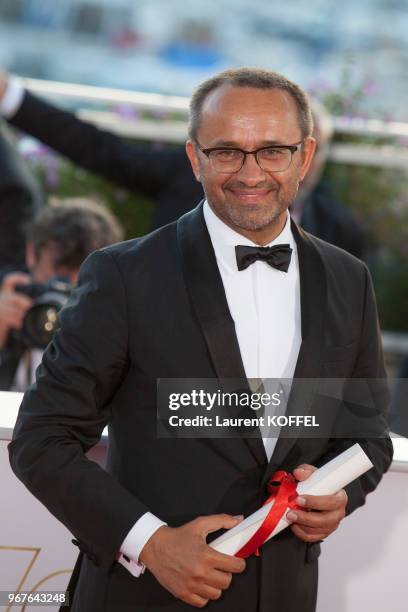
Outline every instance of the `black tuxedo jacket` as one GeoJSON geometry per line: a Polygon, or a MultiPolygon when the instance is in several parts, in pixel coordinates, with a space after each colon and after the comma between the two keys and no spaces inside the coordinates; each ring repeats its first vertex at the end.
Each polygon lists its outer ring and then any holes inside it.
{"type": "Polygon", "coordinates": [[[0,128],[0,264],[0,271],[7,268],[13,270],[25,263],[25,225],[32,219],[43,203],[42,194],[35,180],[15,148],[9,140],[4,130],[0,128]]]}
{"type": "MultiPolygon", "coordinates": [[[[158,439],[156,435],[156,378],[246,378],[240,352],[217,264],[200,205],[181,219],[145,237],[103,249],[90,256],[82,267],[78,289],[60,315],[61,328],[47,349],[34,386],[25,395],[9,449],[12,468],[29,489],[70,529],[84,552],[72,609],[80,612],[164,610],[174,612],[191,610],[163,589],[148,571],[137,580],[115,561],[116,552],[135,521],[149,510],[175,527],[201,515],[224,512],[233,514],[254,512],[265,499],[267,478],[278,468],[291,471],[302,461],[319,466],[352,444],[354,440],[280,438],[268,464],[262,439],[158,439]],[[106,472],[83,455],[96,444],[106,423],[110,434],[106,472]]],[[[295,377],[384,377],[384,370],[374,297],[367,269],[359,260],[293,227],[298,247],[300,269],[302,342],[295,372],[295,377]]],[[[248,559],[246,571],[233,579],[231,588],[219,600],[208,604],[208,609],[221,612],[314,611],[316,598],[318,543],[307,545],[287,529],[264,545],[261,556],[248,559]]],[[[348,513],[364,503],[366,494],[374,489],[393,458],[391,441],[385,433],[384,438],[360,440],[375,467],[348,487],[348,513]]],[[[287,412],[304,414],[307,408],[301,398],[288,406],[287,412]]],[[[377,419],[386,432],[383,405],[377,419]]]]}

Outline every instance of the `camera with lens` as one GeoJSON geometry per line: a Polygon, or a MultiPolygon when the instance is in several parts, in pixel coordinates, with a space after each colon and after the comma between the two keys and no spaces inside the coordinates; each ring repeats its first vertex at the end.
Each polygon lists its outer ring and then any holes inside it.
{"type": "Polygon", "coordinates": [[[32,283],[25,285],[20,284],[15,286],[15,291],[29,297],[33,300],[33,304],[27,312],[24,319],[22,328],[19,330],[14,330],[13,334],[18,340],[22,342],[29,348],[35,348],[44,349],[51,340],[53,335],[58,328],[58,313],[65,304],[73,289],[73,285],[68,282],[64,277],[55,277],[46,283],[32,283]]]}

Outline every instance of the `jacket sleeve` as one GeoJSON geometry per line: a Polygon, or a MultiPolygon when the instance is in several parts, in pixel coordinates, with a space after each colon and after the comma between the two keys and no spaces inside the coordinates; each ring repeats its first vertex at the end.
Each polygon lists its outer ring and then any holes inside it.
{"type": "Polygon", "coordinates": [[[26,243],[25,226],[32,219],[43,203],[43,197],[40,189],[33,176],[16,149],[8,139],[6,133],[0,128],[0,163],[1,167],[0,178],[0,217],[1,221],[0,242],[0,268],[11,267],[11,269],[21,266],[25,263],[25,247],[26,243]]]}
{"type": "MultiPolygon", "coordinates": [[[[373,432],[373,437],[351,437],[346,439],[338,437],[330,439],[329,450],[319,462],[318,467],[324,464],[357,442],[367,454],[373,464],[373,468],[345,487],[348,497],[348,503],[346,509],[347,515],[365,503],[366,495],[374,490],[391,464],[393,455],[393,446],[389,434],[387,414],[389,406],[389,396],[382,348],[382,344],[375,297],[370,275],[366,265],[362,264],[364,269],[365,287],[365,297],[362,318],[359,348],[350,383],[352,385],[354,379],[364,380],[365,387],[369,390],[372,403],[371,408],[371,419],[376,419],[368,427],[369,432],[373,432]]],[[[340,431],[344,431],[345,421],[340,425],[340,431]]]]}
{"type": "Polygon", "coordinates": [[[21,107],[9,122],[21,130],[28,133],[76,164],[107,179],[112,181],[125,188],[136,191],[148,197],[154,197],[170,183],[173,177],[179,170],[179,166],[186,167],[186,154],[181,149],[152,150],[149,146],[130,143],[109,132],[102,130],[87,122],[79,119],[73,114],[44,101],[29,92],[25,92],[21,107]]]}
{"type": "Polygon", "coordinates": [[[120,272],[112,255],[105,251],[97,251],[87,259],[81,269],[78,287],[60,314],[60,328],[44,354],[42,364],[37,370],[36,383],[30,387],[23,398],[9,451],[11,467],[16,475],[37,498],[74,534],[82,551],[97,564],[107,568],[111,565],[126,535],[137,520],[149,509],[106,471],[86,457],[85,453],[96,444],[109,420],[115,394],[128,369],[128,328],[125,292],[120,272]]]}

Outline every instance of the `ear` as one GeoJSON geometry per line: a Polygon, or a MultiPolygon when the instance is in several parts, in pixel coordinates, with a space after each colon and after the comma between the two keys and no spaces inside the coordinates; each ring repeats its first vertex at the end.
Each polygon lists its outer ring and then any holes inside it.
{"type": "Polygon", "coordinates": [[[314,137],[309,137],[305,139],[302,149],[302,162],[300,176],[300,181],[303,181],[309,169],[316,150],[316,141],[314,137]]]}
{"type": "Polygon", "coordinates": [[[197,181],[201,181],[200,169],[199,164],[196,147],[194,142],[189,139],[186,143],[186,152],[191,164],[193,172],[197,181]]]}
{"type": "Polygon", "coordinates": [[[31,270],[33,269],[37,260],[35,253],[34,247],[33,243],[29,241],[26,245],[26,264],[28,269],[31,270]]]}

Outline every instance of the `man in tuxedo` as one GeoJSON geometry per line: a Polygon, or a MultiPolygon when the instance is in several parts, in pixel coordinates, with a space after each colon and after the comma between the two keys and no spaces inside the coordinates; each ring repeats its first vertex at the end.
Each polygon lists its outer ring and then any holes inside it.
{"type": "MultiPolygon", "coordinates": [[[[342,519],[365,501],[391,463],[392,447],[387,431],[384,401],[378,408],[376,419],[381,436],[358,440],[373,462],[374,468],[334,495],[297,497],[298,509],[290,514],[291,526],[263,546],[260,557],[253,555],[244,560],[215,552],[205,541],[210,533],[232,526],[263,503],[269,478],[279,468],[301,480],[355,442],[328,435],[315,438],[289,436],[197,439],[160,438],[157,434],[157,380],[188,378],[358,378],[377,379],[385,376],[375,301],[367,268],[360,260],[300,230],[289,218],[288,209],[311,163],[315,146],[308,98],[299,87],[279,74],[254,69],[236,69],[219,74],[199,86],[191,101],[190,137],[186,146],[195,176],[203,184],[206,200],[177,221],[146,236],[95,252],[82,266],[78,290],[60,315],[61,328],[45,353],[35,384],[25,395],[9,450],[12,468],[20,479],[74,535],[82,553],[77,568],[72,611],[177,612],[203,607],[223,612],[315,611],[320,542],[337,528],[342,519]],[[110,441],[106,471],[85,457],[108,423],[110,441]]],[[[294,394],[287,407],[287,414],[305,414],[311,407],[305,397],[294,394]]]]}
{"type": "MultiPolygon", "coordinates": [[[[201,184],[194,179],[184,148],[174,147],[162,150],[153,150],[145,145],[128,142],[79,119],[72,114],[42,100],[23,88],[19,78],[0,73],[0,112],[16,127],[32,135],[83,168],[101,175],[127,189],[141,193],[155,202],[153,229],[175,220],[192,208],[203,195],[201,184]]],[[[328,185],[320,180],[327,156],[333,130],[327,112],[315,101],[314,106],[315,132],[318,148],[307,181],[302,185],[293,207],[293,217],[307,231],[361,258],[363,254],[363,233],[350,211],[337,200],[328,185]]]]}

